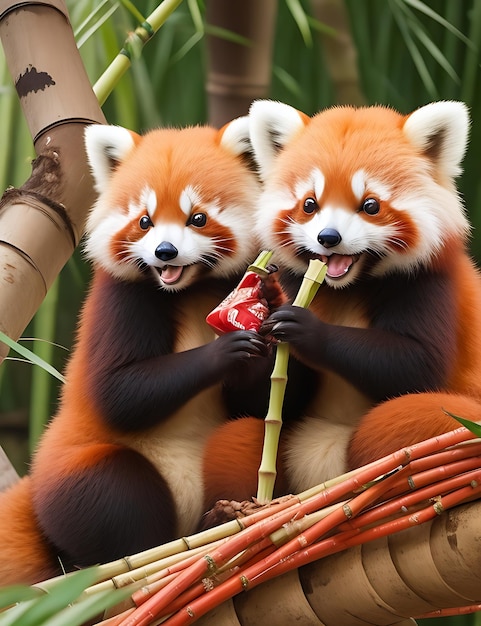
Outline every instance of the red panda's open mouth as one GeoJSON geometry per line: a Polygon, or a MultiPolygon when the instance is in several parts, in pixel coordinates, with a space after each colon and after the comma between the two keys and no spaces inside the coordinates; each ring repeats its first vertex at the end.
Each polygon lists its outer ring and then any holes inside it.
{"type": "Polygon", "coordinates": [[[338,279],[341,278],[348,273],[352,266],[358,261],[360,254],[352,255],[345,255],[334,253],[328,256],[322,255],[321,259],[327,266],[327,276],[334,279],[338,279]]]}
{"type": "Polygon", "coordinates": [[[184,267],[182,266],[174,266],[168,265],[161,268],[154,268],[158,271],[160,278],[164,284],[169,285],[173,285],[177,283],[181,278],[183,273],[184,267]]]}

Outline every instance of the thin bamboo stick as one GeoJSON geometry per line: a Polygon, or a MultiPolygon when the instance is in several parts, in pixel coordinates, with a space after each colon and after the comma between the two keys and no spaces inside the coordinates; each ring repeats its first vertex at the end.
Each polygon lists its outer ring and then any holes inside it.
{"type": "Polygon", "coordinates": [[[115,58],[107,69],[97,81],[94,85],[93,90],[102,106],[118,81],[130,67],[133,58],[139,57],[143,47],[155,34],[180,4],[183,0],[164,0],[134,31],[124,43],[123,48],[115,58]]]}
{"type": "MultiPolygon", "coordinates": [[[[265,431],[261,461],[258,473],[258,480],[257,501],[264,504],[272,500],[277,473],[276,469],[277,453],[282,424],[282,409],[288,377],[287,373],[289,354],[289,345],[285,342],[278,342],[276,349],[276,356],[273,371],[271,375],[271,389],[268,410],[265,420],[265,431]]],[[[292,306],[309,307],[320,285],[324,280],[327,270],[327,266],[319,260],[311,260],[305,274],[298,293],[292,306]]]]}

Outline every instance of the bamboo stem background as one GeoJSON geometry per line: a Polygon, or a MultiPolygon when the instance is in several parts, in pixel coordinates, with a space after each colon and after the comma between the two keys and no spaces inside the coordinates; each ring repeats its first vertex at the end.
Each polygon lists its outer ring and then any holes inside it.
{"type": "MultiPolygon", "coordinates": [[[[15,83],[37,154],[30,179],[18,190],[6,190],[0,204],[0,329],[13,339],[17,339],[37,310],[60,270],[72,254],[82,234],[87,212],[94,199],[91,176],[84,156],[83,130],[86,124],[105,121],[77,50],[65,5],[61,0],[56,0],[20,5],[10,0],[1,0],[0,5],[0,36],[10,72],[15,83]],[[28,33],[28,37],[19,37],[18,33],[28,33]]],[[[0,362],[8,352],[4,344],[0,344],[0,362]]]]}

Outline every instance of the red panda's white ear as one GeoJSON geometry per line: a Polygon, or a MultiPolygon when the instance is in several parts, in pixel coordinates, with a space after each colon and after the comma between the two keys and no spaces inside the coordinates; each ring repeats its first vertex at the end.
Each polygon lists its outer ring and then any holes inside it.
{"type": "Polygon", "coordinates": [[[254,155],[259,168],[261,178],[265,180],[270,173],[277,155],[285,146],[308,122],[309,118],[305,114],[286,104],[280,102],[268,100],[259,100],[252,103],[249,114],[251,140],[254,151],[254,155]]]}
{"type": "Polygon", "coordinates": [[[249,120],[247,116],[243,116],[233,120],[222,127],[219,132],[221,136],[220,141],[221,145],[233,153],[237,155],[243,154],[247,150],[251,150],[249,127],[249,120]]]}
{"type": "Polygon", "coordinates": [[[428,104],[416,110],[408,116],[403,127],[404,133],[412,144],[413,144],[432,160],[438,170],[445,176],[453,178],[461,173],[461,163],[466,150],[470,123],[468,109],[464,103],[452,101],[441,101],[428,104]]]}
{"type": "Polygon", "coordinates": [[[226,124],[219,130],[220,141],[220,145],[232,153],[237,156],[241,156],[249,168],[256,172],[256,167],[253,155],[253,151],[250,138],[249,123],[249,119],[246,115],[237,118],[226,124]]]}
{"type": "Polygon", "coordinates": [[[135,146],[135,142],[136,134],[122,127],[110,125],[90,125],[85,130],[85,143],[87,156],[94,178],[97,191],[102,192],[108,185],[113,172],[119,164],[125,159],[127,155],[135,146]]]}

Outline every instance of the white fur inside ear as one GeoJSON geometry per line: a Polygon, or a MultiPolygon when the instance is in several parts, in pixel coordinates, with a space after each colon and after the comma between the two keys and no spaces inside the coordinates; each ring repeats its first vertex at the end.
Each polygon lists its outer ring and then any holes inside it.
{"type": "Polygon", "coordinates": [[[463,102],[447,101],[441,101],[428,104],[414,111],[407,119],[404,125],[404,132],[410,142],[424,152],[435,164],[443,174],[451,178],[460,174],[461,170],[460,165],[466,150],[470,124],[467,106],[463,102]]]}
{"type": "Polygon", "coordinates": [[[235,155],[239,155],[252,152],[249,127],[249,119],[246,115],[235,119],[230,122],[223,127],[223,131],[220,144],[235,155]]]}
{"type": "Polygon", "coordinates": [[[299,111],[289,105],[279,102],[267,100],[258,100],[252,104],[249,112],[251,140],[256,161],[259,167],[261,177],[265,180],[271,171],[278,152],[303,128],[304,122],[299,111]]]}
{"type": "Polygon", "coordinates": [[[116,166],[125,159],[126,155],[134,148],[135,144],[133,134],[125,128],[111,125],[90,125],[85,130],[85,143],[88,160],[91,167],[94,178],[97,191],[101,192],[109,185],[111,176],[116,166]]]}

